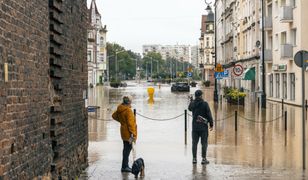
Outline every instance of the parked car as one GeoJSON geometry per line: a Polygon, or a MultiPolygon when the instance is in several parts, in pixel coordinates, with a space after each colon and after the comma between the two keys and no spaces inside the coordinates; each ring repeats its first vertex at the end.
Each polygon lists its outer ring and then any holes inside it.
{"type": "Polygon", "coordinates": [[[173,84],[171,88],[171,92],[177,92],[175,91],[180,92],[188,92],[190,91],[190,87],[188,83],[184,82],[178,82],[174,84],[173,84]]]}

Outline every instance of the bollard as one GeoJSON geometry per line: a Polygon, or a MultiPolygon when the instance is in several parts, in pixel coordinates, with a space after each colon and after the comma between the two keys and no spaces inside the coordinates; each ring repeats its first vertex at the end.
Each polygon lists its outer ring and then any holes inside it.
{"type": "Polygon", "coordinates": [[[285,116],[284,114],[285,118],[285,131],[287,131],[287,111],[285,111],[285,116]]]}
{"type": "Polygon", "coordinates": [[[187,145],[187,110],[185,110],[184,113],[184,124],[185,122],[184,129],[185,127],[184,131],[185,129],[185,135],[184,133],[185,137],[185,145],[187,145]]]}
{"type": "Polygon", "coordinates": [[[136,118],[136,109],[132,110],[134,111],[134,115],[136,118]]]}
{"type": "Polygon", "coordinates": [[[235,130],[237,133],[237,111],[235,111],[235,130]]]}

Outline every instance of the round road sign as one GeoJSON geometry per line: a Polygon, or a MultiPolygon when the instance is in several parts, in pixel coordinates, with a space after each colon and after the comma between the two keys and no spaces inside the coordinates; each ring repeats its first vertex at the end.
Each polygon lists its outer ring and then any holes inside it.
{"type": "Polygon", "coordinates": [[[243,72],[243,68],[240,64],[236,64],[233,69],[233,71],[234,75],[239,76],[241,76],[243,72]]]}
{"type": "Polygon", "coordinates": [[[297,52],[295,56],[294,55],[294,60],[295,64],[299,67],[303,67],[303,63],[305,65],[307,65],[308,56],[308,52],[303,50],[298,52],[297,52]]]}

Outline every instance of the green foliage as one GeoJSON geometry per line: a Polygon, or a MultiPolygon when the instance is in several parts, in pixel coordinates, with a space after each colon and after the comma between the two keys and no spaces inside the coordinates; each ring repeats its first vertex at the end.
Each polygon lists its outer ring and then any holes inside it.
{"type": "Polygon", "coordinates": [[[227,98],[229,98],[233,100],[242,99],[244,99],[246,97],[246,93],[242,92],[241,93],[238,89],[234,88],[226,88],[226,94],[227,92],[226,97],[227,98]]]}

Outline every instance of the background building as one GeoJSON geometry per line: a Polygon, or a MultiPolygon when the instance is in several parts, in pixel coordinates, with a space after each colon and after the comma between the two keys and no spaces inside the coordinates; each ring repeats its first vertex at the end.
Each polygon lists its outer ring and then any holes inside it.
{"type": "Polygon", "coordinates": [[[201,26],[201,35],[199,39],[200,44],[198,64],[200,69],[202,73],[202,79],[205,81],[211,81],[211,84],[215,83],[214,82],[214,63],[213,59],[214,49],[214,42],[215,38],[214,29],[214,14],[210,8],[207,15],[202,15],[201,26]]]}
{"type": "Polygon", "coordinates": [[[191,63],[191,46],[189,45],[143,45],[143,53],[144,55],[148,53],[149,52],[154,52],[159,53],[162,55],[162,59],[166,60],[166,59],[170,58],[174,58],[178,60],[179,61],[191,63]]]}
{"type": "Polygon", "coordinates": [[[199,51],[199,47],[197,44],[196,46],[192,46],[191,49],[191,63],[194,67],[198,67],[198,63],[199,55],[200,54],[199,51]]]}
{"type": "Polygon", "coordinates": [[[87,52],[88,68],[88,85],[92,84],[94,86],[99,83],[104,83],[102,82],[107,81],[107,63],[106,40],[106,36],[107,32],[106,25],[104,26],[102,25],[100,12],[98,12],[95,0],[92,0],[89,11],[89,17],[88,40],[87,52]]]}

